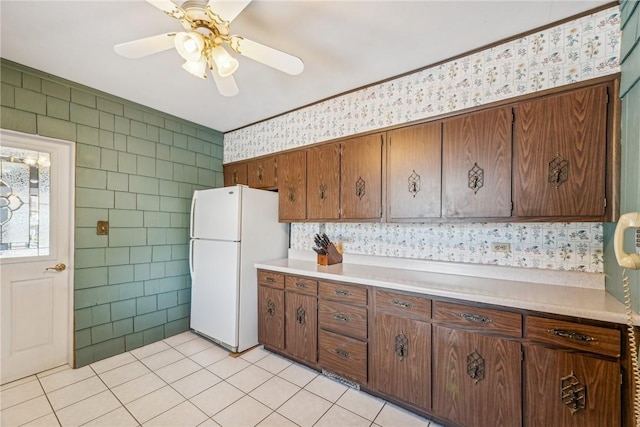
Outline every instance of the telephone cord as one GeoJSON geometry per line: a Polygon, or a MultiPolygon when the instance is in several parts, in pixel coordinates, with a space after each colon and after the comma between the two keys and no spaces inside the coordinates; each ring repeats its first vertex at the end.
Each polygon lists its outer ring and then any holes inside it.
{"type": "Polygon", "coordinates": [[[634,382],[634,386],[631,390],[636,390],[632,397],[636,427],[640,427],[640,365],[638,359],[638,353],[636,336],[633,323],[633,313],[631,301],[630,279],[626,274],[626,269],[624,269],[622,273],[625,306],[627,318],[627,324],[629,340],[630,352],[634,382]]]}

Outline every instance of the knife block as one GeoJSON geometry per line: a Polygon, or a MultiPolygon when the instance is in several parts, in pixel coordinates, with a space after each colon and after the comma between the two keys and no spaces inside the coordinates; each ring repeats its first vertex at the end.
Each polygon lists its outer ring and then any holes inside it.
{"type": "Polygon", "coordinates": [[[325,250],[327,252],[326,255],[322,255],[318,254],[317,257],[317,264],[322,265],[331,265],[341,263],[343,258],[341,253],[337,251],[333,243],[329,243],[325,250]]]}

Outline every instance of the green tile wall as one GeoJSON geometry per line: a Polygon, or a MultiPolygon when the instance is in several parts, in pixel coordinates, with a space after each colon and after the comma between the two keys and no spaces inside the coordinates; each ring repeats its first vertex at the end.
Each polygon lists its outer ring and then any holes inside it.
{"type": "Polygon", "coordinates": [[[76,367],[81,366],[189,330],[190,282],[188,266],[188,235],[190,200],[194,190],[222,186],[222,133],[5,60],[0,60],[2,89],[0,124],[2,128],[76,141],[76,184],[74,286],[76,367]],[[109,220],[111,233],[107,236],[96,236],[97,220],[109,220]]]}
{"type": "MultiPolygon", "coordinates": [[[[640,114],[640,2],[631,0],[621,1],[622,32],[621,65],[621,98],[622,103],[621,156],[622,160],[621,169],[621,213],[634,212],[640,211],[640,122],[638,118],[640,114]]],[[[621,279],[622,270],[617,264],[613,249],[613,235],[615,228],[615,223],[606,223],[604,229],[605,258],[604,269],[606,276],[606,286],[608,291],[623,302],[623,289],[621,279]]],[[[631,284],[631,291],[633,307],[636,312],[640,311],[640,271],[627,271],[631,284]]],[[[630,246],[625,250],[630,250],[630,246]]]]}

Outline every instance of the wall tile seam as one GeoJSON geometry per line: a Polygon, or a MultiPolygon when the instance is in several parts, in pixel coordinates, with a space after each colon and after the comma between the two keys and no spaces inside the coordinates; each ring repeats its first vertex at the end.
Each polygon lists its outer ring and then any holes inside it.
{"type": "MultiPolygon", "coordinates": [[[[87,86],[49,74],[0,57],[0,68],[7,68],[21,74],[21,82],[20,86],[12,85],[16,87],[23,87],[23,80],[22,76],[26,74],[54,84],[66,87],[71,91],[75,89],[82,92],[89,93],[94,92],[97,99],[101,98],[105,100],[124,105],[135,105],[137,109],[152,115],[158,115],[159,112],[165,121],[170,120],[196,129],[196,133],[191,136],[197,136],[197,130],[215,136],[219,131],[172,115],[116,96],[87,86]]],[[[116,114],[107,109],[101,109],[96,105],[95,110],[106,112],[122,117],[126,117],[124,115],[116,114]]],[[[57,97],[56,98],[69,101],[71,100],[57,97]]],[[[47,96],[56,96],[46,93],[47,96]]],[[[208,142],[214,143],[213,140],[208,142]]]]}

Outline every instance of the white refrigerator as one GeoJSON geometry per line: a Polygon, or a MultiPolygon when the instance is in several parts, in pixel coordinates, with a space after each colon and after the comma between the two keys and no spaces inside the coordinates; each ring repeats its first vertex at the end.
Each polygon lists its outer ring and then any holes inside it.
{"type": "Polygon", "coordinates": [[[237,186],[195,191],[192,200],[190,224],[190,248],[189,257],[191,280],[191,328],[197,333],[207,337],[234,352],[241,352],[258,344],[257,295],[257,272],[254,263],[280,258],[286,258],[289,244],[289,225],[278,221],[278,193],[254,189],[241,185],[237,186]]]}

